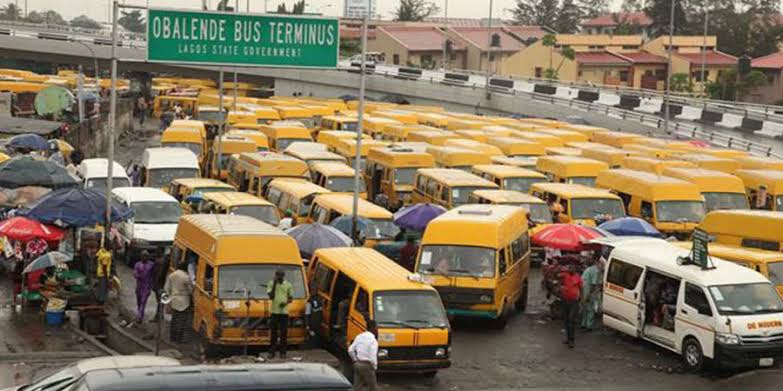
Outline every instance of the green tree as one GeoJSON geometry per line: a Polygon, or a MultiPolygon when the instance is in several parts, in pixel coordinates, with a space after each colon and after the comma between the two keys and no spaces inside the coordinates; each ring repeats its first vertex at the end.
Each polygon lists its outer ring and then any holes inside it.
{"type": "Polygon", "coordinates": [[[685,73],[676,73],[671,75],[670,79],[671,91],[676,92],[693,92],[693,87],[689,75],[685,73]]]}
{"type": "Polygon", "coordinates": [[[278,4],[276,11],[277,14],[288,14],[287,8],[285,3],[280,3],[282,4],[278,4]]]}
{"type": "Polygon", "coordinates": [[[70,21],[70,25],[73,27],[98,30],[102,27],[100,23],[90,18],[85,15],[80,15],[70,21]]]}
{"type": "Polygon", "coordinates": [[[670,29],[670,16],[672,1],[675,2],[674,35],[685,35],[692,26],[688,24],[688,20],[685,11],[683,0],[649,0],[645,11],[652,20],[652,30],[654,36],[668,34],[670,29]]]}
{"type": "Polygon", "coordinates": [[[48,10],[43,12],[33,11],[29,12],[26,18],[24,18],[25,21],[31,23],[36,23],[54,25],[68,25],[68,22],[57,12],[52,10],[48,10]]]}
{"type": "Polygon", "coordinates": [[[292,14],[297,14],[299,15],[304,14],[305,8],[305,0],[299,0],[298,2],[294,3],[293,7],[292,14]]]}
{"type": "Polygon", "coordinates": [[[220,0],[217,5],[216,9],[219,11],[231,12],[235,11],[233,7],[229,5],[229,0],[220,0]]]}
{"type": "Polygon", "coordinates": [[[511,10],[513,20],[515,24],[522,25],[529,25],[544,26],[553,28],[556,24],[560,8],[558,0],[516,0],[516,4],[511,10]]]}
{"type": "Polygon", "coordinates": [[[644,10],[646,6],[645,0],[623,0],[621,7],[622,12],[638,12],[644,10]]]}
{"type": "Polygon", "coordinates": [[[542,45],[549,48],[549,69],[553,69],[553,63],[554,47],[557,43],[556,35],[552,34],[547,34],[542,37],[542,45]]]}
{"type": "Polygon", "coordinates": [[[0,20],[21,20],[21,10],[14,3],[10,3],[0,9],[0,20]]]}
{"type": "Polygon", "coordinates": [[[560,62],[556,68],[552,68],[551,66],[544,71],[545,78],[550,79],[559,79],[559,73],[566,60],[570,60],[572,61],[575,59],[576,53],[573,48],[567,46],[562,48],[559,52],[561,56],[560,62]]]}
{"type": "MultiPolygon", "coordinates": [[[[579,0],[578,5],[581,10],[581,14],[583,18],[587,19],[591,19],[599,16],[607,14],[609,11],[609,0],[579,0]]],[[[565,1],[564,3],[562,8],[565,8],[565,1]]]]}
{"type": "Polygon", "coordinates": [[[746,75],[738,78],[736,70],[731,70],[722,73],[716,81],[707,83],[705,87],[706,93],[711,99],[732,100],[741,100],[749,93],[755,89],[765,85],[767,83],[767,79],[764,73],[757,70],[753,70],[746,75]]]}
{"type": "Polygon", "coordinates": [[[578,5],[574,3],[574,0],[563,0],[562,4],[555,20],[553,27],[557,32],[565,34],[571,34],[577,32],[579,28],[580,22],[583,16],[582,14],[582,10],[578,5]]]}
{"type": "Polygon", "coordinates": [[[421,21],[430,16],[439,12],[439,7],[430,1],[424,0],[400,0],[398,7],[394,12],[394,20],[399,21],[421,21]]]}
{"type": "Polygon", "coordinates": [[[118,24],[127,30],[132,32],[139,33],[143,33],[146,28],[146,24],[144,18],[139,10],[134,10],[129,12],[121,11],[122,16],[118,20],[118,24]]]}

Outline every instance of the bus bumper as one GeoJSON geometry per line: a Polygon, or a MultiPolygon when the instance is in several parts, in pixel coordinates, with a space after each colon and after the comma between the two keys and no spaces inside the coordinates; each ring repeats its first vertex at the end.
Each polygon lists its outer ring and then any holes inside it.
{"type": "Polygon", "coordinates": [[[752,345],[724,345],[716,343],[715,348],[714,360],[717,365],[723,368],[747,368],[777,366],[779,362],[783,362],[783,341],[779,342],[773,342],[755,343],[752,345]]]}
{"type": "Polygon", "coordinates": [[[471,310],[463,309],[447,309],[447,315],[451,317],[468,317],[488,319],[494,319],[498,318],[500,314],[494,311],[471,310]]]}

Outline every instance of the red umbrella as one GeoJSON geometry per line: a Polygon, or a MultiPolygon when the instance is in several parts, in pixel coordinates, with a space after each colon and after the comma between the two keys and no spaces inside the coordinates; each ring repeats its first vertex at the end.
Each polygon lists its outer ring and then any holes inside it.
{"type": "Polygon", "coordinates": [[[55,226],[44,224],[34,220],[23,217],[16,217],[0,222],[0,235],[8,238],[12,240],[23,241],[27,241],[38,238],[48,242],[61,240],[64,235],[63,231],[55,226]]]}
{"type": "Polygon", "coordinates": [[[708,142],[700,140],[691,140],[686,143],[690,144],[692,146],[700,148],[706,148],[710,147],[710,144],[708,142]]]}
{"type": "Polygon", "coordinates": [[[603,236],[597,231],[588,227],[574,224],[554,224],[545,227],[534,234],[532,238],[533,243],[542,246],[567,251],[580,251],[583,247],[583,242],[589,240],[601,237],[603,236]]]}

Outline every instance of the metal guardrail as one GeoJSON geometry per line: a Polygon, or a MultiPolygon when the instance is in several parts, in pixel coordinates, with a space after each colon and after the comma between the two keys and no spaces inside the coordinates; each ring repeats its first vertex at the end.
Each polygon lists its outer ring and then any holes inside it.
{"type": "MultiPolygon", "coordinates": [[[[534,92],[528,92],[507,88],[502,88],[490,86],[490,91],[507,95],[528,97],[534,100],[567,107],[593,113],[599,113],[618,119],[637,122],[643,125],[653,127],[663,133],[664,121],[662,117],[658,115],[638,112],[592,102],[563,98],[553,95],[534,92]]],[[[707,131],[696,125],[688,124],[669,120],[669,134],[662,134],[663,136],[687,139],[696,139],[707,140],[717,146],[733,149],[746,151],[752,154],[779,158],[783,158],[781,154],[774,152],[770,146],[745,139],[728,135],[720,132],[707,131]]],[[[444,85],[477,89],[483,89],[487,87],[483,83],[467,82],[462,83],[444,82],[444,79],[432,77],[421,77],[412,80],[444,85]]],[[[396,74],[376,69],[374,74],[386,77],[393,77],[400,78],[396,74]]]]}

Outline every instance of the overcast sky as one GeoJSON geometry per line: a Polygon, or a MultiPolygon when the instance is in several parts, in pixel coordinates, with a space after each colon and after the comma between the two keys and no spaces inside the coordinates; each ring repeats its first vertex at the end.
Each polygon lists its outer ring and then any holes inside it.
{"type": "MultiPolygon", "coordinates": [[[[0,0],[0,4],[16,3],[23,9],[26,2],[28,11],[48,9],[52,9],[60,13],[68,20],[83,14],[100,21],[108,20],[109,11],[111,0],[0,0]]],[[[479,18],[488,16],[489,0],[449,0],[449,17],[479,18]]],[[[144,5],[178,8],[200,8],[202,0],[124,0],[125,4],[144,5]]],[[[308,5],[308,11],[321,12],[327,15],[338,16],[342,13],[343,0],[306,0],[308,5]]],[[[250,6],[251,12],[262,12],[266,1],[271,11],[282,1],[292,5],[295,0],[249,0],[250,6]]],[[[383,19],[389,19],[400,0],[377,0],[378,9],[383,19]]],[[[509,14],[505,11],[515,4],[516,0],[494,0],[493,8],[493,17],[501,15],[509,18],[509,14]]],[[[241,12],[247,8],[248,0],[239,0],[241,12]]],[[[444,0],[434,0],[441,8],[441,16],[443,12],[444,0]]],[[[208,0],[209,4],[214,7],[218,0],[208,0]]],[[[617,8],[623,0],[613,0],[617,8]]],[[[229,0],[232,4],[237,0],[229,0]]]]}

